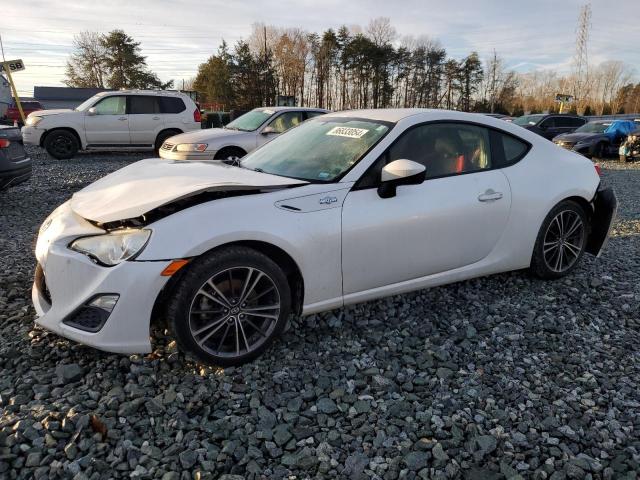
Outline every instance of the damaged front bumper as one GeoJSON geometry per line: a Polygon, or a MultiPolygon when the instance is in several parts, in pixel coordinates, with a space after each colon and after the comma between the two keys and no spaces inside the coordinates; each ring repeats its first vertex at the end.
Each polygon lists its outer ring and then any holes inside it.
{"type": "Polygon", "coordinates": [[[75,214],[67,202],[60,207],[46,220],[41,229],[36,246],[37,268],[32,290],[32,299],[37,314],[36,323],[44,328],[69,339],[106,351],[120,353],[147,353],[151,351],[149,328],[153,307],[158,296],[168,279],[160,274],[171,261],[125,261],[112,267],[104,267],[93,262],[85,255],[67,248],[72,239],[102,231],[75,214]],[[101,313],[94,304],[106,298],[116,299],[107,315],[100,318],[87,318],[88,315],[101,313]]]}
{"type": "Polygon", "coordinates": [[[591,219],[591,230],[586,248],[587,252],[599,257],[604,249],[608,240],[612,226],[615,220],[617,214],[618,202],[614,190],[610,188],[599,189],[599,188],[592,202],[594,209],[591,219]]]}

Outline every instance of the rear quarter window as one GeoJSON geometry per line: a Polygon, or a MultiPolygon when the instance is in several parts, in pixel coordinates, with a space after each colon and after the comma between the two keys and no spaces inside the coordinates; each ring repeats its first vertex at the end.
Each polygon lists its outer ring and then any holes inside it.
{"type": "Polygon", "coordinates": [[[181,98],[173,97],[159,97],[161,113],[174,114],[183,112],[186,108],[184,102],[181,98]]]}
{"type": "Polygon", "coordinates": [[[528,153],[530,146],[528,143],[512,135],[496,131],[492,132],[493,161],[495,168],[501,168],[506,167],[514,164],[521,160],[528,153]]]}

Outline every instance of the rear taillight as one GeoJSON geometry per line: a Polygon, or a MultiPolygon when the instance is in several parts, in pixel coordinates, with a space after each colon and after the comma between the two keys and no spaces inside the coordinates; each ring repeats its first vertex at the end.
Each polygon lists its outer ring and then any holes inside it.
{"type": "Polygon", "coordinates": [[[594,165],[595,169],[598,175],[601,176],[601,167],[599,165],[595,164],[594,165]]]}
{"type": "Polygon", "coordinates": [[[193,112],[194,122],[201,122],[202,118],[200,111],[197,107],[193,112]]]}
{"type": "Polygon", "coordinates": [[[0,139],[0,148],[5,148],[9,147],[9,146],[11,142],[7,139],[0,139]]]}

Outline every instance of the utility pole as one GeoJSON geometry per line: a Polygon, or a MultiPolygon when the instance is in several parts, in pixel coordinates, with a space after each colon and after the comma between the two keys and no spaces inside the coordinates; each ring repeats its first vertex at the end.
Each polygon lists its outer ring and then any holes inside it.
{"type": "Polygon", "coordinates": [[[3,67],[0,71],[4,70],[7,76],[10,86],[12,90],[14,99],[18,109],[23,125],[26,121],[24,113],[18,93],[17,89],[13,80],[10,69],[6,62],[2,40],[1,34],[0,36],[0,49],[2,56],[2,67],[3,67]]]}
{"type": "Polygon", "coordinates": [[[586,104],[586,98],[588,93],[589,85],[588,43],[591,26],[591,5],[588,3],[581,7],[579,17],[576,33],[576,48],[574,60],[574,71],[573,94],[576,101],[577,109],[577,114],[583,114],[586,104]]]}

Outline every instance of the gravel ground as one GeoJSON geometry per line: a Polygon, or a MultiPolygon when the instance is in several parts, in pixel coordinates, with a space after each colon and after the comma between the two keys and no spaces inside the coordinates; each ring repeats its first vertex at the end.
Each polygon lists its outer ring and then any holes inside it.
{"type": "Polygon", "coordinates": [[[323,478],[377,479],[476,478],[635,478],[640,468],[640,308],[640,170],[637,166],[602,161],[605,182],[616,187],[622,205],[609,247],[600,259],[588,257],[574,274],[558,282],[541,282],[520,271],[390,298],[295,321],[285,337],[258,360],[241,368],[215,369],[184,358],[161,330],[155,333],[156,350],[148,356],[113,356],[68,341],[34,327],[30,295],[34,237],[45,216],[80,187],[144,155],[82,155],[71,161],[54,161],[37,149],[33,181],[1,194],[0,283],[0,478],[160,478],[164,479],[323,478]]]}

